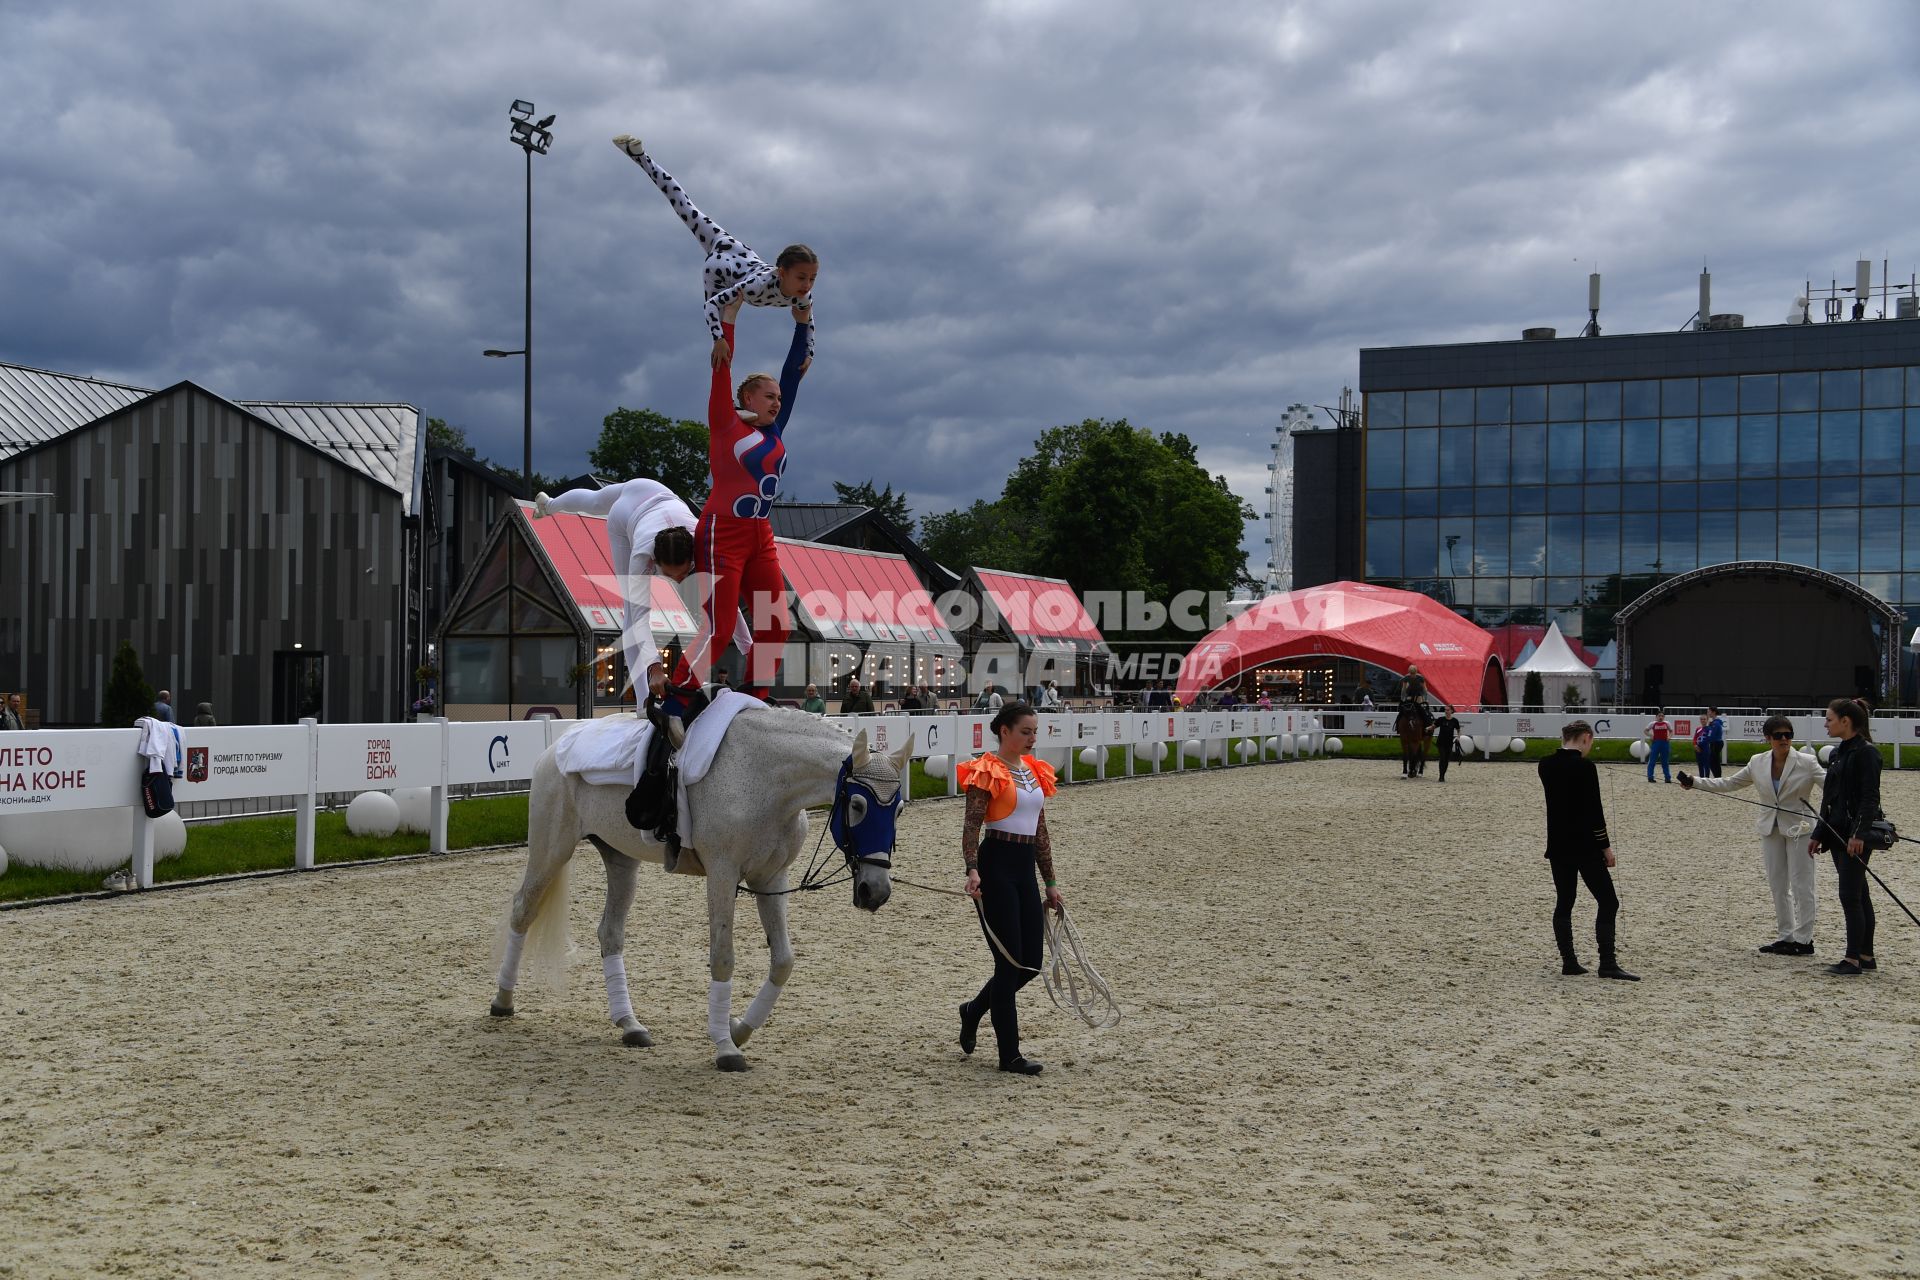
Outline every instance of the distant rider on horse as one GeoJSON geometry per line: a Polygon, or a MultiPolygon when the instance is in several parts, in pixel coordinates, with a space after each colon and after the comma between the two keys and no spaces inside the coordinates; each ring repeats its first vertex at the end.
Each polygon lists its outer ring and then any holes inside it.
{"type": "Polygon", "coordinates": [[[1400,708],[1402,712],[1418,716],[1423,726],[1430,724],[1433,718],[1427,703],[1427,686],[1425,678],[1419,671],[1417,665],[1410,665],[1399,686],[1400,708]]]}

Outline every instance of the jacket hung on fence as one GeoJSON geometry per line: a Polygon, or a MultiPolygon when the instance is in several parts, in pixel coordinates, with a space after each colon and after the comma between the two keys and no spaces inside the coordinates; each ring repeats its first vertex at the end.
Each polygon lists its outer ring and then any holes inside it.
{"type": "Polygon", "coordinates": [[[1821,815],[1824,824],[1818,833],[1822,845],[1830,849],[1843,849],[1846,841],[1860,836],[1869,823],[1882,817],[1880,794],[1881,759],[1877,747],[1863,737],[1856,736],[1838,744],[1830,757],[1825,777],[1821,815]]]}
{"type": "Polygon", "coordinates": [[[1547,814],[1547,843],[1545,857],[1551,860],[1580,861],[1599,856],[1611,843],[1602,806],[1596,765],[1576,750],[1562,748],[1538,764],[1538,773],[1544,790],[1547,814]]]}
{"type": "Polygon", "coordinates": [[[1756,810],[1755,833],[1762,836],[1778,833],[1791,838],[1805,837],[1813,831],[1815,824],[1808,803],[1814,787],[1821,785],[1822,773],[1816,761],[1796,751],[1788,752],[1776,790],[1772,769],[1772,751],[1754,755],[1745,766],[1730,776],[1694,779],[1694,787],[1705,791],[1730,792],[1752,787],[1758,792],[1760,802],[1777,808],[1756,810]]]}

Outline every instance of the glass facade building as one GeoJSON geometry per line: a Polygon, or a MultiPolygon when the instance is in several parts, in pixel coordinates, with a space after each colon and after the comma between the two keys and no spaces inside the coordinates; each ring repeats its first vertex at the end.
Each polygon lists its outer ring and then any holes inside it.
{"type": "Polygon", "coordinates": [[[1920,320],[1895,320],[1762,329],[1363,351],[1364,436],[1361,501],[1364,580],[1427,592],[1484,626],[1551,621],[1595,649],[1613,639],[1613,614],[1661,580],[1705,566],[1739,560],[1792,562],[1842,575],[1920,619],[1920,320]]]}

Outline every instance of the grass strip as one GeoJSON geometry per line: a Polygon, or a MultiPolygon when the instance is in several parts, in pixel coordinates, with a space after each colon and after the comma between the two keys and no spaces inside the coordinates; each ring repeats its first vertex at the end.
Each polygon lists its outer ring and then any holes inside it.
{"type": "MultiPolygon", "coordinates": [[[[293,867],[295,818],[290,814],[190,824],[186,849],[180,856],[156,863],[155,880],[162,883],[293,867]]],[[[454,802],[449,809],[448,845],[453,850],[526,841],[528,798],[524,795],[478,797],[454,802]]],[[[426,853],[430,842],[426,834],[398,833],[388,838],[356,836],[347,831],[344,811],[327,811],[316,814],[315,855],[318,864],[367,860],[426,853]]],[[[106,873],[23,866],[15,862],[0,879],[0,902],[97,892],[106,873]]]]}

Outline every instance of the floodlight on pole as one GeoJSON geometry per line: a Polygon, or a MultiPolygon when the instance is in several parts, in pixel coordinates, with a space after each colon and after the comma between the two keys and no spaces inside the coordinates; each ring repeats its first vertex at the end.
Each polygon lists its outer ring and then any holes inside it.
{"type": "Polygon", "coordinates": [[[515,99],[510,108],[510,141],[522,148],[526,156],[525,268],[523,348],[515,350],[487,349],[482,354],[495,359],[519,355],[523,360],[523,478],[529,499],[533,496],[532,431],[532,355],[532,272],[532,159],[535,154],[547,154],[553,139],[551,127],[557,117],[551,113],[536,121],[532,118],[536,109],[532,101],[515,99]]]}

